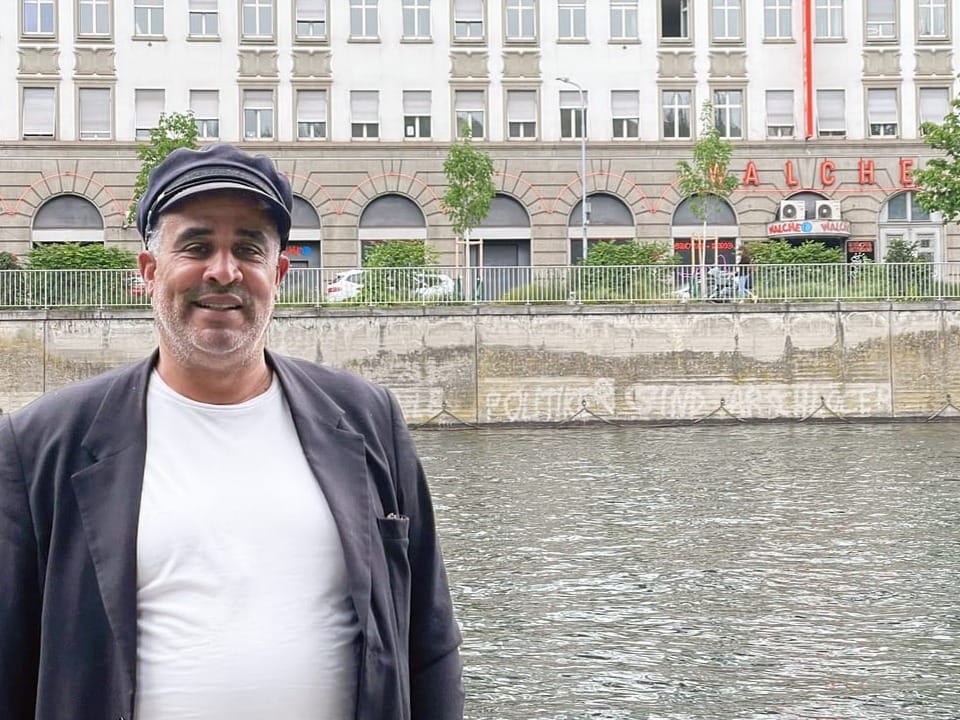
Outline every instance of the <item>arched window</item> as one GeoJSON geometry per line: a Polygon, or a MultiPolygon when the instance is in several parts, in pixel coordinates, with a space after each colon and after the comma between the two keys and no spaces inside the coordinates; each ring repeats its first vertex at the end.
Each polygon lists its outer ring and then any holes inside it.
{"type": "Polygon", "coordinates": [[[708,196],[706,200],[706,243],[699,240],[704,234],[704,222],[696,210],[697,199],[693,197],[686,198],[680,202],[674,212],[671,234],[675,253],[679,255],[683,264],[733,264],[736,260],[736,245],[739,232],[735,210],[727,200],[719,196],[708,196]]]}
{"type": "MultiPolygon", "coordinates": [[[[594,193],[588,195],[587,239],[589,246],[596,242],[633,240],[636,236],[636,228],[632,211],[620,198],[608,193],[594,193]]],[[[582,200],[574,205],[568,220],[571,264],[576,264],[583,256],[583,226],[581,222],[582,200]]]]}
{"type": "Polygon", "coordinates": [[[320,219],[313,205],[306,200],[298,196],[294,196],[291,217],[292,221],[288,247],[285,252],[290,261],[292,267],[320,267],[322,263],[322,231],[320,219]]]}
{"type": "Polygon", "coordinates": [[[408,197],[393,193],[379,196],[370,201],[360,214],[358,235],[360,242],[360,258],[364,257],[367,250],[373,243],[394,240],[426,240],[426,224],[424,214],[418,205],[408,197]]]}
{"type": "Polygon", "coordinates": [[[102,217],[96,206],[85,198],[75,195],[59,195],[48,200],[39,207],[33,219],[31,238],[33,242],[61,242],[104,243],[104,225],[102,217]]]}

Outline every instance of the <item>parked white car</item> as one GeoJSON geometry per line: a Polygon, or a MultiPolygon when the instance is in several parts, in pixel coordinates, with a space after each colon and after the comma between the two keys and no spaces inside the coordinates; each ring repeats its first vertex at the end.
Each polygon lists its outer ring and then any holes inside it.
{"type": "MultiPolygon", "coordinates": [[[[434,300],[453,299],[455,292],[455,281],[449,276],[442,273],[418,272],[412,276],[411,294],[424,300],[434,300]]],[[[355,269],[338,273],[333,281],[326,286],[326,298],[328,302],[340,302],[352,299],[359,295],[364,285],[364,278],[372,273],[385,273],[382,277],[386,277],[390,270],[355,269]]]]}
{"type": "Polygon", "coordinates": [[[358,295],[363,285],[362,278],[363,274],[363,270],[351,270],[338,273],[333,281],[327,285],[326,290],[328,302],[339,302],[348,300],[358,295]]]}

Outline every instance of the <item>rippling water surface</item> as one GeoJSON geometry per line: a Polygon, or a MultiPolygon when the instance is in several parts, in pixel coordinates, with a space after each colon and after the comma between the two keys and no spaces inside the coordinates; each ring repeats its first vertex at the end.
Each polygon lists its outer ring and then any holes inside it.
{"type": "Polygon", "coordinates": [[[464,641],[467,716],[472,720],[568,720],[586,718],[662,720],[746,720],[771,718],[957,720],[960,716],[960,442],[960,424],[797,425],[598,428],[415,432],[415,437],[431,482],[464,641]]]}

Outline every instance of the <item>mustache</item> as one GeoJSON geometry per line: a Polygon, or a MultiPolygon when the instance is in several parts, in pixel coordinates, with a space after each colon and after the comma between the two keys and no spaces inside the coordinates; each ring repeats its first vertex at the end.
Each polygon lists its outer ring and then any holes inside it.
{"type": "Polygon", "coordinates": [[[222,285],[218,283],[207,283],[191,290],[187,295],[186,299],[190,302],[194,302],[205,296],[209,295],[228,294],[236,297],[246,304],[250,301],[250,295],[247,289],[239,284],[222,285]]]}

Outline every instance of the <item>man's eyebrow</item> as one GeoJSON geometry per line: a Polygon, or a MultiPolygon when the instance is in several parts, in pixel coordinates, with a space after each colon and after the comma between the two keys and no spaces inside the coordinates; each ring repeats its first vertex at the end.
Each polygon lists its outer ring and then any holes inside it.
{"type": "MultiPolygon", "coordinates": [[[[182,245],[195,239],[208,237],[214,234],[213,228],[203,225],[197,225],[184,228],[175,238],[174,243],[177,245],[182,245]]],[[[265,246],[269,244],[268,234],[261,230],[253,228],[237,228],[235,234],[241,238],[254,241],[265,246]]]]}
{"type": "Polygon", "coordinates": [[[184,229],[175,236],[174,241],[175,244],[182,244],[197,238],[202,237],[210,236],[213,232],[212,228],[202,225],[194,225],[184,229]]]}

